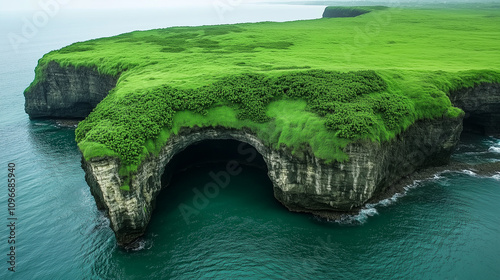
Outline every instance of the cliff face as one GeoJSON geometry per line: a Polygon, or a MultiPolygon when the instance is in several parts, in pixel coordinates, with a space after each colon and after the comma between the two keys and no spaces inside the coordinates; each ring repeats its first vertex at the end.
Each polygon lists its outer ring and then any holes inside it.
{"type": "Polygon", "coordinates": [[[464,129],[473,132],[489,135],[500,135],[500,84],[496,83],[483,83],[474,87],[461,89],[450,93],[450,99],[454,106],[458,107],[465,111],[466,114],[464,120],[464,129]]]}
{"type": "Polygon", "coordinates": [[[321,215],[328,215],[328,211],[347,211],[365,204],[369,199],[378,194],[383,193],[395,182],[421,168],[438,165],[446,164],[455,146],[458,142],[462,129],[461,119],[442,119],[438,120],[417,122],[401,135],[392,141],[384,143],[375,143],[367,142],[348,145],[344,151],[349,155],[349,161],[330,165],[323,164],[311,155],[304,161],[297,161],[280,152],[270,161],[269,175],[275,186],[275,197],[291,210],[315,213],[321,215]],[[289,157],[287,161],[281,159],[289,157]]]}
{"type": "Polygon", "coordinates": [[[24,93],[25,97],[25,112],[32,118],[52,117],[53,118],[76,118],[81,119],[85,118],[102,99],[107,95],[110,90],[116,86],[118,77],[107,75],[99,74],[96,70],[83,67],[76,68],[72,66],[62,67],[57,62],[50,62],[44,72],[45,79],[24,93]]]}
{"type": "Polygon", "coordinates": [[[120,190],[121,180],[118,175],[119,163],[116,159],[102,158],[82,162],[82,166],[86,173],[86,178],[99,208],[106,209],[119,244],[127,244],[143,234],[150,219],[156,197],[161,189],[161,179],[166,166],[173,156],[190,145],[200,141],[212,139],[233,139],[252,145],[262,156],[268,167],[268,175],[274,186],[275,197],[290,210],[323,214],[333,211],[346,211],[362,205],[375,195],[385,191],[387,187],[401,178],[424,166],[446,163],[459,139],[462,128],[461,119],[442,119],[438,120],[418,122],[396,139],[388,143],[362,143],[350,145],[345,150],[351,159],[345,163],[326,164],[307,151],[299,158],[293,156],[284,148],[277,150],[267,146],[253,134],[242,130],[232,130],[221,128],[187,129],[171,137],[168,142],[157,157],[151,157],[144,161],[130,184],[130,191],[120,190]]]}
{"type": "MultiPolygon", "coordinates": [[[[462,128],[462,120],[445,118],[417,122],[394,140],[383,143],[364,142],[351,144],[345,148],[349,162],[327,164],[317,158],[308,150],[299,156],[294,156],[284,147],[277,149],[267,146],[249,131],[218,128],[206,128],[186,129],[171,137],[158,156],[145,159],[130,183],[130,191],[121,190],[122,180],[118,173],[120,161],[112,158],[95,158],[88,161],[82,160],[85,176],[99,209],[106,210],[119,244],[127,244],[143,234],[150,220],[156,198],[161,189],[161,179],[167,165],[174,155],[196,142],[213,139],[231,139],[250,144],[261,154],[268,168],[268,175],[274,186],[274,195],[284,205],[293,211],[308,212],[326,216],[333,211],[347,211],[361,206],[375,196],[387,192],[391,185],[420,168],[435,165],[445,164],[458,141],[462,128]]],[[[25,92],[26,102],[26,111],[31,117],[84,118],[108,93],[116,85],[117,77],[102,75],[91,69],[69,67],[61,68],[57,63],[51,62],[45,71],[45,80],[25,92]]],[[[473,88],[459,90],[451,93],[450,98],[454,105],[463,109],[466,113],[465,123],[470,128],[479,127],[482,133],[500,134],[500,84],[482,84],[473,88]]]]}

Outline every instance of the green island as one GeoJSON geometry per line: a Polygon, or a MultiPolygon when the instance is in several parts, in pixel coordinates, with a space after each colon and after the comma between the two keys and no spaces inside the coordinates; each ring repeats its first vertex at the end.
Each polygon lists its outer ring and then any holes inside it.
{"type": "Polygon", "coordinates": [[[298,157],[308,149],[326,163],[347,161],[348,157],[343,150],[349,143],[360,141],[382,142],[391,140],[419,120],[462,117],[464,111],[453,106],[449,98],[450,92],[484,83],[500,83],[500,7],[481,6],[474,8],[329,8],[324,13],[333,13],[334,18],[326,18],[279,23],[270,22],[194,27],[180,27],[134,32],[77,43],[46,54],[39,62],[31,88],[45,79],[44,70],[51,61],[63,67],[69,66],[93,68],[100,73],[119,77],[116,86],[109,94],[76,129],[76,141],[86,160],[98,157],[120,158],[120,175],[124,178],[121,190],[130,190],[129,183],[143,159],[158,154],[170,137],[186,127],[221,127],[249,130],[270,147],[286,147],[298,157]],[[354,12],[356,17],[341,16],[354,12]]]}

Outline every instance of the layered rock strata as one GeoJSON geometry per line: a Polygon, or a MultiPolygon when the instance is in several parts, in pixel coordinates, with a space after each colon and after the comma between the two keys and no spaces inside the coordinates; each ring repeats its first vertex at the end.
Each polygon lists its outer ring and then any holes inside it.
{"type": "MultiPolygon", "coordinates": [[[[348,145],[344,151],[349,157],[348,162],[328,164],[316,158],[308,148],[294,155],[285,147],[277,149],[265,143],[250,131],[221,128],[200,128],[186,129],[171,137],[158,156],[151,156],[142,162],[130,183],[130,191],[120,189],[124,179],[119,176],[120,162],[114,158],[94,158],[88,161],[82,159],[82,166],[98,208],[106,211],[119,244],[127,244],[143,234],[151,217],[156,197],[162,188],[161,179],[164,172],[171,172],[164,168],[175,155],[190,145],[201,141],[213,139],[231,139],[250,144],[261,154],[267,166],[269,177],[273,184],[275,198],[292,211],[308,212],[325,216],[336,211],[349,211],[361,206],[372,198],[389,191],[391,185],[420,168],[445,164],[458,141],[462,128],[462,119],[439,118],[441,119],[418,121],[392,141],[380,143],[360,142],[348,145]]],[[[25,92],[26,103],[24,107],[31,118],[47,117],[54,118],[84,118],[108,93],[116,84],[118,77],[99,74],[96,70],[83,67],[76,68],[72,66],[62,67],[53,61],[44,70],[42,80],[25,92]]],[[[452,103],[466,112],[464,124],[470,130],[492,135],[500,135],[500,84],[484,83],[475,87],[458,90],[450,93],[452,103]]]]}
{"type": "Polygon", "coordinates": [[[328,164],[317,158],[308,150],[303,152],[300,157],[293,156],[285,147],[279,149],[271,148],[249,131],[220,128],[207,128],[185,129],[178,134],[171,137],[158,156],[152,156],[143,161],[130,183],[130,191],[121,190],[122,180],[118,173],[120,162],[115,158],[95,158],[88,161],[82,160],[82,166],[86,174],[86,178],[99,208],[106,210],[119,244],[127,244],[143,234],[151,217],[156,198],[162,187],[161,180],[166,165],[175,155],[190,145],[204,140],[231,139],[252,145],[262,156],[267,166],[269,177],[273,184],[275,197],[284,205],[292,211],[323,213],[331,211],[347,211],[361,206],[377,193],[384,192],[392,183],[422,167],[446,163],[459,139],[462,128],[461,118],[417,122],[393,141],[382,143],[363,142],[349,145],[344,149],[350,158],[347,162],[328,164]]]}
{"type": "Polygon", "coordinates": [[[465,130],[482,134],[498,136],[500,135],[500,83],[482,83],[474,87],[457,90],[450,93],[450,99],[453,105],[462,109],[466,114],[464,120],[464,128],[465,130]]]}
{"type": "Polygon", "coordinates": [[[95,107],[116,85],[118,77],[110,75],[100,74],[97,70],[85,67],[77,67],[72,66],[62,67],[57,63],[52,61],[48,63],[39,82],[25,91],[25,112],[32,118],[57,118],[82,119],[86,117],[95,107]]]}

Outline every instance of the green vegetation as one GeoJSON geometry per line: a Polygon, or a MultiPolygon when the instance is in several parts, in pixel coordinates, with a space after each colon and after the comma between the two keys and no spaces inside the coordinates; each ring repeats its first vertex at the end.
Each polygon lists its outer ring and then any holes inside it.
{"type": "Polygon", "coordinates": [[[113,37],[81,42],[47,54],[40,60],[32,86],[44,78],[43,71],[49,61],[55,61],[64,66],[69,65],[91,67],[102,73],[120,75],[117,86],[77,128],[76,139],[85,159],[102,156],[119,157],[122,162],[120,173],[124,178],[124,190],[129,188],[129,182],[142,159],[158,153],[172,134],[177,134],[183,127],[225,127],[250,130],[271,147],[287,146],[298,158],[309,149],[319,158],[328,162],[348,160],[342,148],[354,141],[389,141],[417,120],[460,116],[464,112],[452,106],[448,96],[450,91],[484,82],[500,82],[500,9],[426,9],[370,8],[371,12],[352,18],[329,18],[281,23],[262,23],[193,27],[180,27],[128,33],[113,37]]]}
{"type": "MultiPolygon", "coordinates": [[[[158,145],[154,143],[147,143],[147,139],[156,139],[164,127],[171,129],[175,113],[188,110],[201,115],[207,115],[209,110],[218,104],[232,107],[237,119],[241,121],[246,120],[257,125],[263,123],[270,122],[274,119],[267,115],[267,107],[272,101],[305,99],[307,105],[305,109],[326,118],[326,126],[334,136],[349,139],[359,138],[370,133],[372,127],[379,128],[386,126],[391,129],[398,129],[402,119],[411,113],[411,103],[403,96],[395,96],[387,94],[375,94],[364,96],[373,93],[381,92],[387,88],[385,82],[372,71],[361,71],[344,73],[313,70],[305,72],[293,72],[276,77],[270,78],[262,74],[244,74],[226,77],[210,85],[196,89],[176,89],[166,86],[134,94],[124,99],[112,94],[98,105],[97,109],[80,124],[76,132],[76,139],[84,149],[94,152],[104,149],[102,154],[108,154],[108,149],[117,153],[126,165],[138,164],[140,156],[156,149],[158,145]],[[86,147],[89,143],[100,143],[90,149],[86,147]]],[[[292,147],[299,147],[302,142],[284,142],[292,147]]],[[[271,144],[273,140],[263,137],[271,144]]],[[[380,131],[372,134],[381,135],[380,131]]]]}

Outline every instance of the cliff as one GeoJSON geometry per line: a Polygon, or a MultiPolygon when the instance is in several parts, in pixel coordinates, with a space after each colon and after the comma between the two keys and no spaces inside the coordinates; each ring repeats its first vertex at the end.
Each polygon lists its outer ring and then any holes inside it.
{"type": "Polygon", "coordinates": [[[474,87],[466,88],[453,91],[450,94],[450,99],[454,106],[461,108],[465,112],[464,125],[465,130],[487,135],[500,135],[500,83],[482,83],[474,87]]]}
{"type": "Polygon", "coordinates": [[[291,210],[328,216],[335,211],[349,211],[392,190],[393,183],[420,168],[445,163],[458,140],[462,126],[463,112],[452,104],[465,110],[465,127],[489,134],[497,133],[500,71],[490,62],[499,60],[500,52],[496,16],[498,11],[439,9],[434,10],[379,8],[354,19],[321,19],[282,23],[265,23],[171,28],[134,32],[74,44],[46,54],[39,62],[34,83],[25,91],[26,111],[31,117],[82,118],[98,103],[97,108],[77,126],[76,140],[83,155],[82,165],[98,207],[107,211],[119,243],[126,244],[143,234],[150,218],[161,183],[162,174],[173,156],[189,145],[207,139],[232,139],[250,144],[258,150],[266,163],[275,197],[291,210]],[[445,33],[435,31],[445,20],[450,27],[445,33]],[[384,29],[391,21],[399,23],[384,29]],[[416,39],[415,34],[427,34],[416,39]]]}
{"type": "MultiPolygon", "coordinates": [[[[161,179],[166,166],[173,156],[193,143],[210,139],[233,139],[252,145],[262,156],[267,165],[269,177],[273,184],[275,197],[285,206],[292,211],[305,212],[327,217],[337,211],[349,211],[361,206],[372,198],[389,191],[390,187],[404,177],[422,168],[446,164],[459,138],[462,128],[462,118],[443,118],[439,119],[418,121],[395,139],[385,143],[380,143],[365,141],[348,145],[344,150],[349,157],[349,162],[326,164],[317,158],[309,151],[299,158],[292,155],[285,147],[277,150],[267,146],[252,133],[242,130],[231,130],[223,128],[207,128],[185,129],[178,134],[170,138],[157,157],[149,157],[139,168],[137,174],[130,183],[130,191],[121,191],[122,179],[118,174],[120,166],[118,160],[111,158],[96,158],[88,161],[82,160],[82,166],[98,207],[107,211],[119,244],[128,244],[144,233],[154,208],[155,199],[161,189],[161,179]]],[[[493,83],[484,83],[474,87],[454,91],[450,95],[453,104],[465,110],[466,114],[466,123],[471,130],[478,126],[483,133],[498,133],[500,94],[500,85],[493,83]]]]}
{"type": "Polygon", "coordinates": [[[89,160],[82,160],[82,166],[85,171],[88,184],[99,208],[106,210],[119,244],[127,244],[143,234],[151,217],[156,197],[162,188],[161,179],[166,166],[173,156],[190,145],[204,140],[215,139],[233,139],[252,145],[262,156],[267,165],[269,177],[273,184],[275,197],[284,205],[292,211],[309,212],[324,216],[334,211],[348,211],[361,206],[375,195],[386,191],[387,187],[418,169],[430,165],[438,165],[446,163],[459,139],[462,128],[461,118],[418,122],[393,141],[384,144],[367,142],[349,145],[345,150],[351,159],[345,163],[327,164],[307,152],[303,158],[296,158],[283,148],[278,150],[267,146],[253,134],[244,130],[234,130],[222,128],[206,128],[184,129],[177,135],[171,137],[158,156],[151,156],[141,164],[136,175],[130,183],[130,191],[121,191],[122,179],[118,174],[119,164],[117,159],[103,157],[89,160]]]}
{"type": "Polygon", "coordinates": [[[25,112],[32,118],[64,118],[81,119],[85,118],[102,99],[107,96],[108,92],[116,86],[118,77],[110,75],[100,74],[95,69],[84,67],[75,68],[74,66],[61,67],[58,63],[50,61],[44,70],[44,77],[37,83],[25,91],[25,112]]]}
{"type": "MultiPolygon", "coordinates": [[[[250,144],[261,154],[267,166],[268,175],[273,184],[275,198],[292,211],[312,213],[327,217],[337,212],[349,211],[358,208],[371,199],[391,191],[390,187],[402,178],[422,168],[446,164],[459,138],[462,128],[462,118],[442,118],[418,121],[393,140],[386,142],[359,141],[350,144],[343,150],[349,158],[348,162],[327,164],[307,148],[300,156],[294,155],[285,147],[278,149],[270,147],[249,130],[228,129],[223,127],[182,129],[178,134],[170,137],[157,156],[151,155],[140,164],[136,174],[129,183],[130,191],[122,190],[125,178],[119,175],[121,164],[119,159],[111,157],[95,157],[88,160],[82,159],[82,167],[98,208],[106,211],[119,244],[128,244],[144,233],[153,212],[156,198],[162,188],[161,179],[165,171],[165,167],[175,155],[190,145],[204,140],[217,139],[231,139],[250,144]]],[[[78,105],[75,99],[82,100],[87,89],[92,95],[103,97],[116,81],[113,77],[101,75],[90,69],[69,67],[65,69],[52,62],[47,69],[46,80],[38,84],[26,94],[26,108],[32,108],[38,103],[36,116],[68,117],[68,109],[78,105]],[[44,98],[31,97],[36,92],[44,98]],[[57,104],[57,111],[50,104],[57,104]],[[41,100],[53,100],[42,104],[41,100]]],[[[495,83],[483,83],[473,87],[450,92],[450,98],[454,105],[465,110],[466,123],[470,129],[477,128],[486,133],[498,133],[500,97],[500,85],[495,83]]],[[[78,114],[71,117],[84,117],[85,111],[80,110],[78,114]]],[[[93,109],[90,105],[87,112],[93,109]]]]}
{"type": "Polygon", "coordinates": [[[329,6],[325,8],[325,9],[322,16],[324,18],[338,18],[351,17],[355,17],[377,10],[383,10],[388,8],[389,7],[381,6],[329,6]]]}

